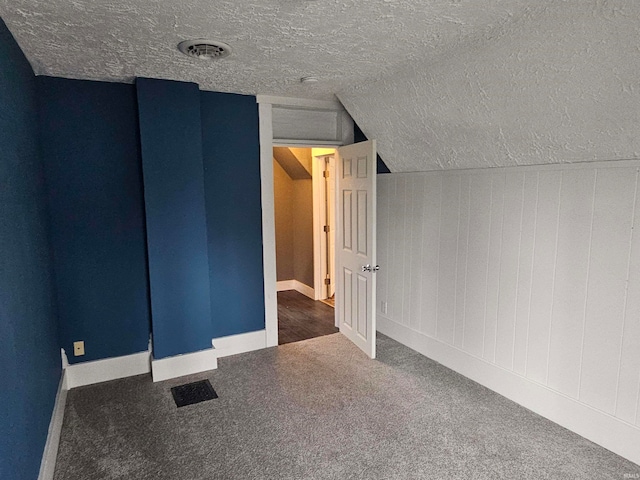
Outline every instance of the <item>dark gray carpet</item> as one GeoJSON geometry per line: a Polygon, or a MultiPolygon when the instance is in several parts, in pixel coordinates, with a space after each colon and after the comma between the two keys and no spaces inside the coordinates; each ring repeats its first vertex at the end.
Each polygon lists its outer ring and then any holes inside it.
{"type": "Polygon", "coordinates": [[[72,390],[68,395],[55,480],[120,479],[169,479],[173,480],[220,479],[618,479],[640,473],[640,467],[560,427],[382,335],[378,341],[379,360],[371,361],[339,334],[221,359],[218,370],[155,384],[145,375],[72,390]],[[220,398],[177,409],[171,396],[170,387],[203,378],[209,378],[220,398]]]}

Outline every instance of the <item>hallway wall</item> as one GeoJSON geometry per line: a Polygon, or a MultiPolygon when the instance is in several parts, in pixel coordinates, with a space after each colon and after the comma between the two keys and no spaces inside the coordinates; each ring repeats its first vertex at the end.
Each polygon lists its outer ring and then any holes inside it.
{"type": "Polygon", "coordinates": [[[274,158],[274,211],[276,227],[276,265],[277,281],[296,280],[312,288],[314,287],[313,189],[312,180],[306,178],[292,179],[279,163],[274,158]]]}
{"type": "Polygon", "coordinates": [[[276,267],[277,281],[283,281],[295,279],[294,270],[294,259],[293,253],[294,249],[293,232],[293,210],[291,206],[293,195],[293,181],[276,160],[274,159],[273,163],[274,175],[274,209],[276,244],[276,267]]]}

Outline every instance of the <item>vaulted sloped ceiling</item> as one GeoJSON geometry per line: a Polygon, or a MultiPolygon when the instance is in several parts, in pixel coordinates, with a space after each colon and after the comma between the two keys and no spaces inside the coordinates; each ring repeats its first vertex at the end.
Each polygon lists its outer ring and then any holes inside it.
{"type": "Polygon", "coordinates": [[[312,179],[310,148],[306,149],[299,148],[279,147],[273,147],[274,158],[280,165],[283,169],[293,180],[308,179],[312,179]],[[308,155],[305,155],[304,150],[308,150],[308,155]]]}
{"type": "Polygon", "coordinates": [[[409,62],[371,81],[353,85],[337,95],[368,137],[378,139],[378,151],[392,171],[413,171],[632,159],[640,159],[640,2],[621,0],[601,1],[567,0],[537,7],[472,44],[466,41],[432,56],[409,62]]]}
{"type": "Polygon", "coordinates": [[[0,13],[38,74],[109,81],[130,81],[139,76],[196,82],[204,90],[323,99],[338,97],[368,137],[377,139],[380,153],[392,172],[633,158],[639,157],[640,83],[640,2],[627,0],[321,0],[226,1],[192,0],[181,2],[159,0],[0,0],[0,13]],[[212,62],[190,59],[176,49],[177,42],[198,37],[227,42],[234,51],[230,57],[212,62]],[[302,85],[299,78],[311,75],[318,77],[316,85],[302,85]]]}

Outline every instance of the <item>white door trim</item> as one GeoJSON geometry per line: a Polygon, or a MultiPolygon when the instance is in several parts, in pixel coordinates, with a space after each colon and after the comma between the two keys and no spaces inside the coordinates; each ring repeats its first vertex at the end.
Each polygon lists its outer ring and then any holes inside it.
{"type": "Polygon", "coordinates": [[[270,103],[258,103],[259,119],[260,154],[261,194],[262,218],[262,232],[264,283],[266,347],[278,346],[278,341],[276,271],[275,224],[274,208],[273,153],[272,108],[270,103]]]}
{"type": "Polygon", "coordinates": [[[322,267],[323,251],[323,244],[319,233],[324,223],[323,207],[324,197],[324,179],[322,176],[323,169],[321,160],[324,156],[312,157],[312,179],[313,201],[313,243],[314,265],[314,299],[319,300],[325,298],[323,294],[323,271],[322,267]]]}
{"type": "MultiPolygon", "coordinates": [[[[262,219],[263,253],[265,315],[266,347],[278,346],[278,330],[277,307],[275,229],[273,171],[273,152],[272,101],[277,100],[278,104],[304,102],[300,99],[287,99],[280,97],[259,96],[257,97],[259,118],[260,160],[261,187],[262,219]]],[[[348,122],[343,122],[343,142],[329,145],[324,144],[320,145],[316,141],[310,140],[303,145],[299,144],[296,146],[315,147],[331,147],[336,148],[342,145],[353,143],[353,127],[349,128],[348,122]]],[[[343,115],[348,115],[345,111],[343,115]]]]}
{"type": "MultiPolygon", "coordinates": [[[[326,157],[335,157],[335,154],[324,154],[313,157],[312,169],[313,195],[313,232],[314,254],[314,300],[327,299],[326,288],[324,283],[327,273],[327,263],[326,259],[327,251],[327,236],[322,230],[326,220],[327,210],[327,206],[326,183],[323,174],[326,157]]],[[[335,182],[335,179],[330,177],[330,181],[335,182]]],[[[330,281],[335,282],[333,278],[330,281]]]]}

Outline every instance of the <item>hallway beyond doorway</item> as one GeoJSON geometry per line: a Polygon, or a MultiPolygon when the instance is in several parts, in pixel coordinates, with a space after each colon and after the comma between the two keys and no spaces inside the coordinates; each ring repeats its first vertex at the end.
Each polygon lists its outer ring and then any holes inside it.
{"type": "Polygon", "coordinates": [[[281,345],[339,332],[335,325],[335,316],[333,308],[319,301],[315,301],[294,290],[278,291],[278,344],[281,345]]]}

